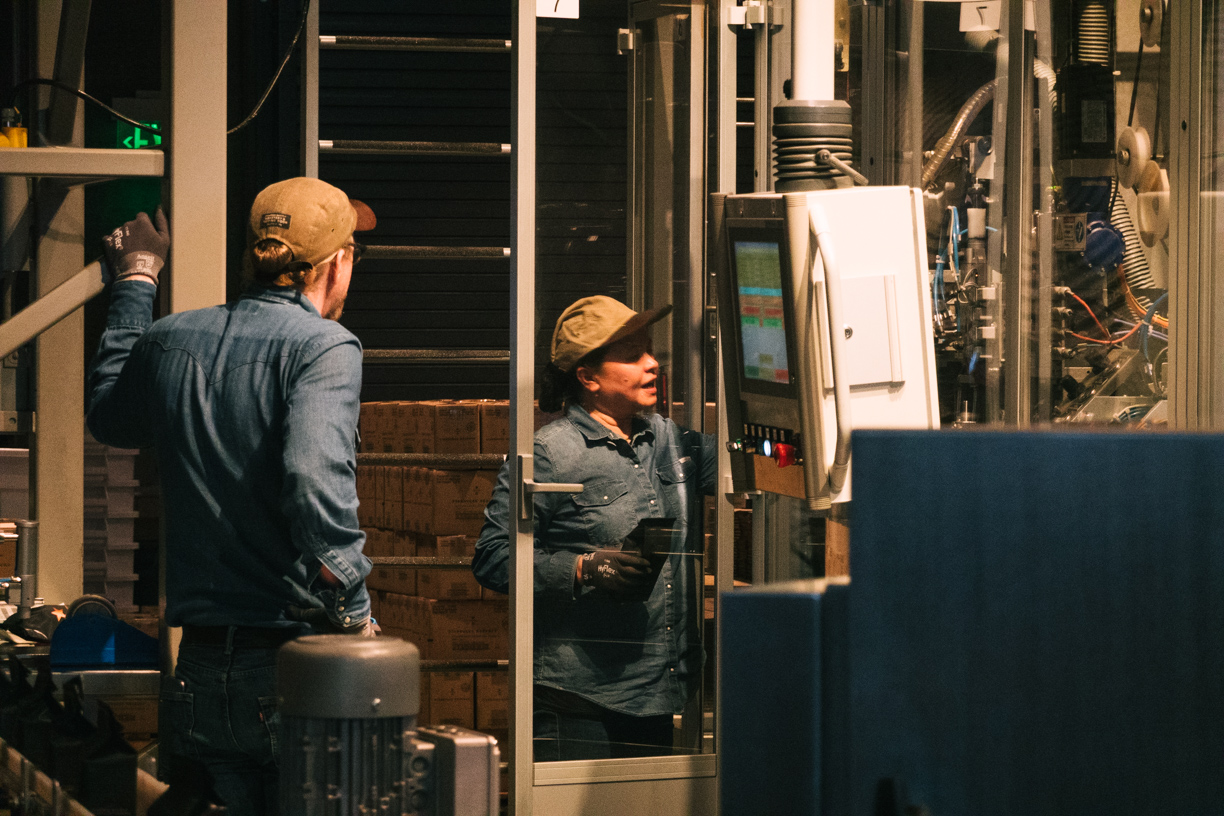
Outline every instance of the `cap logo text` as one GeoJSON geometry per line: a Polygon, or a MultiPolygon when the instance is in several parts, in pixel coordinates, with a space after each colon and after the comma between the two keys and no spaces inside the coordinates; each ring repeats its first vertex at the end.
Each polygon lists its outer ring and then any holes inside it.
{"type": "Polygon", "coordinates": [[[272,227],[286,229],[290,228],[291,216],[290,214],[272,212],[263,214],[260,221],[261,228],[268,228],[272,227]]]}

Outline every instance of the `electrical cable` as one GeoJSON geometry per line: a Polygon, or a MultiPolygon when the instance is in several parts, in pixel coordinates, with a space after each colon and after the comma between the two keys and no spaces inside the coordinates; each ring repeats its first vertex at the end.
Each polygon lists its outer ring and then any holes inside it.
{"type": "MultiPolygon", "coordinates": [[[[1073,291],[1067,293],[1078,302],[1089,314],[1096,325],[1107,338],[1112,338],[1111,334],[1102,324],[1089,304],[1073,291]]],[[[1079,337],[1081,335],[1075,335],[1071,333],[1075,336],[1079,337]]]]}
{"type": "MultiPolygon", "coordinates": [[[[1125,272],[1125,263],[1120,263],[1117,268],[1118,278],[1128,307],[1136,317],[1144,317],[1148,310],[1143,307],[1131,290],[1125,272]]],[[[1154,325],[1166,330],[1170,327],[1168,318],[1155,314],[1151,321],[1154,325]]],[[[1162,299],[1168,296],[1161,295],[1162,299]]]]}
{"type": "MultiPolygon", "coordinates": [[[[30,78],[17,83],[13,86],[5,107],[16,108],[16,101],[19,91],[24,87],[32,85],[44,85],[54,87],[74,95],[83,100],[98,106],[115,118],[139,128],[157,130],[156,126],[141,122],[126,116],[95,97],[58,80],[46,78],[30,78]]],[[[296,32],[274,76],[251,112],[237,125],[226,132],[230,136],[245,127],[256,118],[277,83],[294,52],[307,23],[310,0],[304,0],[301,18],[296,32]]]]}
{"type": "Polygon", "coordinates": [[[227,131],[227,135],[232,135],[245,127],[256,118],[282,74],[294,52],[307,23],[310,0],[304,0],[300,21],[296,32],[274,76],[251,112],[237,125],[227,131]]]}
{"type": "Polygon", "coordinates": [[[1103,340],[1089,337],[1070,331],[1066,332],[1071,336],[1075,337],[1086,342],[1108,346],[1114,346],[1128,339],[1137,332],[1140,326],[1135,326],[1121,336],[1115,337],[1111,335],[1109,340],[1103,340]]]}
{"type": "Polygon", "coordinates": [[[23,87],[34,85],[47,85],[72,94],[83,100],[98,106],[114,117],[133,126],[146,129],[157,129],[156,126],[140,122],[124,115],[95,97],[58,80],[45,78],[30,78],[17,83],[12,89],[5,107],[16,108],[16,99],[19,92],[23,87]]]}
{"type": "Polygon", "coordinates": [[[1132,126],[1135,112],[1140,78],[1144,44],[1141,37],[1138,48],[1136,64],[1135,76],[1132,87],[1132,91],[1127,124],[1128,128],[1132,126]]]}

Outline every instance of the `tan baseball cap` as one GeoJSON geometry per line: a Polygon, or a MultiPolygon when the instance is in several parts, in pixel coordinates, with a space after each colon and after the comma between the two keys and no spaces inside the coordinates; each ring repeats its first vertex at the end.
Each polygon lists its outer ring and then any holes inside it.
{"type": "Polygon", "coordinates": [[[317,178],[297,177],[272,184],[259,193],[252,205],[249,222],[254,242],[265,239],[275,239],[286,245],[293,252],[294,260],[315,265],[325,260],[345,246],[354,232],[372,229],[376,224],[376,216],[365,203],[350,198],[338,188],[317,178]]]}
{"type": "Polygon", "coordinates": [[[579,300],[567,307],[557,321],[551,343],[551,362],[566,373],[573,369],[581,358],[592,351],[627,337],[666,317],[673,310],[671,305],[641,312],[636,312],[617,300],[606,296],[591,296],[579,300]]]}

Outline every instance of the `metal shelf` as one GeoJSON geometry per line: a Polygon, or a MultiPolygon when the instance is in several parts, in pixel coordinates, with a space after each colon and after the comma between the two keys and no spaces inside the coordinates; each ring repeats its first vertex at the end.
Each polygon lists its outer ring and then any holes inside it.
{"type": "Polygon", "coordinates": [[[82,179],[103,179],[125,177],[160,177],[164,175],[164,153],[159,150],[144,150],[51,147],[47,148],[0,148],[0,175],[82,179]]]}

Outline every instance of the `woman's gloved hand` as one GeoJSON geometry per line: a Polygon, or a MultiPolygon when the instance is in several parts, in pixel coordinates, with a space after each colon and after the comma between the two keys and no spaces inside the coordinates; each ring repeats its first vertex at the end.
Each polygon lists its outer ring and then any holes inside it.
{"type": "Polygon", "coordinates": [[[577,560],[576,572],[579,584],[616,596],[622,596],[638,594],[649,585],[652,569],[650,562],[637,553],[608,549],[604,549],[580,555],[577,560]]]}

